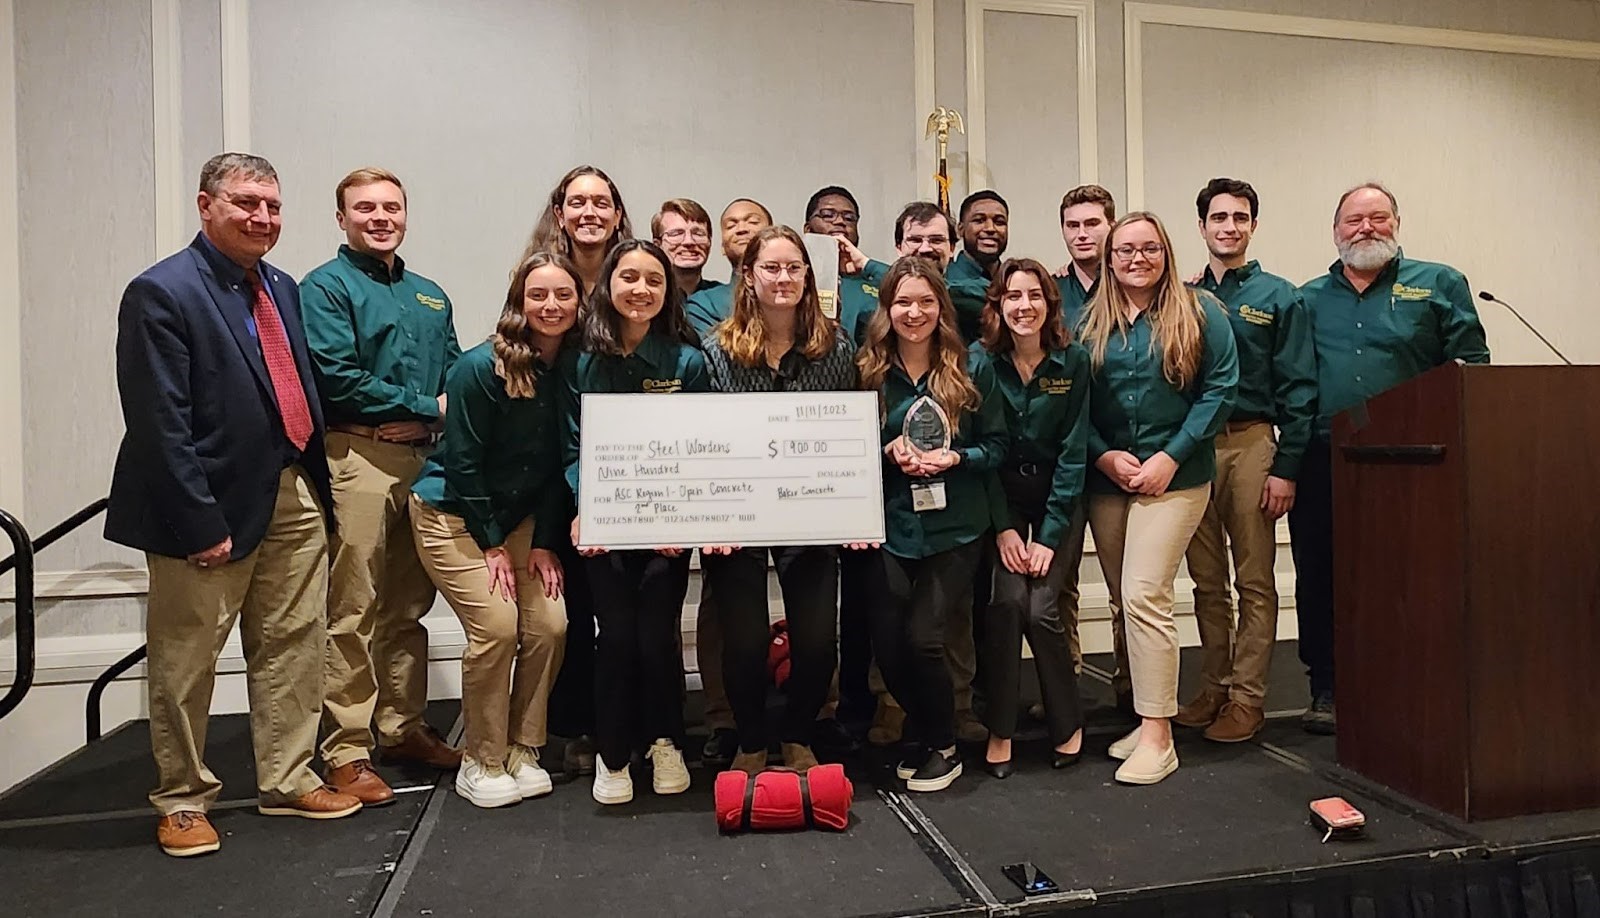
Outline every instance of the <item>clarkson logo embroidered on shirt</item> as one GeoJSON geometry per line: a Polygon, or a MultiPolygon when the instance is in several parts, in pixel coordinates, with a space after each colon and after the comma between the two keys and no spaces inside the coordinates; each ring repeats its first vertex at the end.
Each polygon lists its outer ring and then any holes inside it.
{"type": "Polygon", "coordinates": [[[880,295],[879,289],[876,287],[862,282],[861,288],[865,294],[873,298],[878,298],[880,295]]]}
{"type": "Polygon", "coordinates": [[[1425,300],[1431,297],[1433,292],[1431,288],[1410,287],[1397,282],[1392,287],[1392,295],[1395,299],[1408,301],[1425,300]]]}
{"type": "Polygon", "coordinates": [[[647,393],[673,393],[682,391],[682,382],[681,378],[666,379],[662,380],[646,378],[642,380],[643,391],[647,393]]]}
{"type": "Polygon", "coordinates": [[[1038,377],[1039,392],[1046,395],[1061,395],[1070,393],[1073,386],[1073,379],[1067,378],[1038,377]]]}
{"type": "Polygon", "coordinates": [[[417,301],[421,304],[436,311],[443,311],[446,307],[446,300],[430,296],[419,292],[415,294],[417,301]]]}
{"type": "Polygon", "coordinates": [[[1272,313],[1256,309],[1247,305],[1240,305],[1238,312],[1240,317],[1246,322],[1253,325],[1268,326],[1272,325],[1275,317],[1272,313]]]}

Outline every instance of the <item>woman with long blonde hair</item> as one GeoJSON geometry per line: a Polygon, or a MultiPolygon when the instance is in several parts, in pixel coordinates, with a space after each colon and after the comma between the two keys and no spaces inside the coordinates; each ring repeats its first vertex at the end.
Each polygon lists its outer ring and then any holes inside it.
{"type": "MultiPolygon", "coordinates": [[[[767,591],[767,567],[770,554],[782,592],[791,666],[783,691],[787,699],[779,737],[784,766],[803,773],[818,762],[812,750],[818,715],[826,700],[836,664],[838,600],[838,546],[829,545],[767,547],[757,546],[703,548],[704,588],[701,612],[718,615],[723,641],[722,672],[737,728],[739,748],[731,767],[754,774],[766,767],[768,752],[766,717],[770,636],[767,591]],[[708,607],[703,597],[715,595],[708,607]]],[[[721,392],[832,391],[856,389],[855,347],[843,329],[823,315],[809,258],[800,236],[786,225],[761,229],[747,246],[736,271],[732,314],[706,337],[704,347],[713,390],[721,392]]]]}
{"type": "Polygon", "coordinates": [[[882,599],[872,606],[873,651],[890,691],[907,710],[907,735],[923,748],[896,769],[912,792],[945,790],[963,771],[955,747],[955,696],[945,657],[945,622],[957,603],[969,602],[984,535],[1003,515],[996,471],[1007,452],[1006,424],[993,369],[985,353],[966,351],[939,264],[911,255],[896,261],[881,282],[879,308],[868,323],[865,343],[857,358],[861,388],[879,391],[882,409],[883,481],[887,538],[882,550],[882,599]],[[945,416],[950,437],[949,448],[918,449],[902,434],[908,412],[923,396],[932,400],[945,416]]]}
{"type": "Polygon", "coordinates": [[[1185,287],[1174,266],[1169,236],[1154,214],[1135,211],[1116,222],[1104,248],[1100,286],[1084,310],[1080,338],[1091,357],[1089,521],[1113,605],[1122,610],[1135,708],[1142,724],[1110,747],[1111,757],[1123,760],[1115,779],[1128,784],[1157,784],[1179,767],[1169,719],[1177,713],[1178,637],[1173,617],[1174,583],[1179,564],[1204,514],[1215,469],[1213,441],[1232,408],[1239,376],[1235,341],[1226,313],[1213,296],[1185,287]]]}
{"type": "Polygon", "coordinates": [[[414,542],[428,574],[460,620],[469,643],[462,659],[462,710],[465,732],[464,758],[454,786],[460,795],[481,808],[500,806],[551,792],[552,781],[540,763],[539,748],[546,744],[548,696],[563,658],[567,620],[564,605],[565,571],[556,553],[567,533],[569,514],[559,443],[559,364],[576,358],[572,343],[583,287],[572,264],[562,256],[539,252],[521,262],[513,275],[494,336],[461,356],[447,377],[448,411],[441,443],[412,488],[411,503],[414,542]]]}

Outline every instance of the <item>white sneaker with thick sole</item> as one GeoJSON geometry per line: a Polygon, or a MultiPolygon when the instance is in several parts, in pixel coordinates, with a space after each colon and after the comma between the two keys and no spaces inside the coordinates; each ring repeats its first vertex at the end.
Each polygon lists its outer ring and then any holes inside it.
{"type": "Polygon", "coordinates": [[[1147,744],[1137,746],[1115,773],[1115,780],[1121,783],[1137,785],[1152,785],[1160,782],[1177,770],[1179,763],[1174,744],[1162,750],[1147,744]]]}
{"type": "Polygon", "coordinates": [[[1132,754],[1137,746],[1142,727],[1135,727],[1132,731],[1120,739],[1112,743],[1108,750],[1109,757],[1118,760],[1127,760],[1132,754]]]}
{"type": "Polygon", "coordinates": [[[681,752],[668,738],[658,738],[646,753],[653,766],[652,786],[655,793],[659,795],[668,795],[682,793],[690,787],[691,779],[681,752]]]}
{"type": "Polygon", "coordinates": [[[547,771],[541,767],[537,751],[530,747],[514,744],[508,757],[506,770],[514,779],[524,800],[552,793],[553,783],[547,771]]]}
{"type": "Polygon", "coordinates": [[[464,756],[456,777],[455,788],[458,794],[476,806],[484,808],[502,807],[520,802],[523,798],[516,781],[502,768],[486,767],[468,756],[464,756]]]}
{"type": "Polygon", "coordinates": [[[592,796],[596,802],[607,805],[625,804],[633,800],[633,786],[627,763],[618,770],[612,770],[607,767],[602,756],[596,755],[592,796]]]}

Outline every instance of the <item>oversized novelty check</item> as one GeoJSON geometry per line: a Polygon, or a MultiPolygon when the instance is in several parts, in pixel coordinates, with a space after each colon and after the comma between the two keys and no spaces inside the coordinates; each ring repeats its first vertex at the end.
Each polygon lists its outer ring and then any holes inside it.
{"type": "Polygon", "coordinates": [[[580,546],[616,549],[714,545],[836,545],[851,542],[882,542],[885,536],[877,394],[870,392],[784,392],[747,394],[583,395],[580,455],[580,546]]]}

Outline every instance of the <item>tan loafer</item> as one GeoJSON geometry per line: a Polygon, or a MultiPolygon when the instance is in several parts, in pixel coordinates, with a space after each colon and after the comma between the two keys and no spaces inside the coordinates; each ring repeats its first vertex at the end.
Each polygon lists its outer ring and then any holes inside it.
{"type": "Polygon", "coordinates": [[[1132,753],[1115,772],[1115,780],[1121,783],[1136,785],[1152,785],[1160,782],[1177,770],[1179,763],[1174,744],[1160,750],[1146,743],[1135,747],[1132,753]]]}

